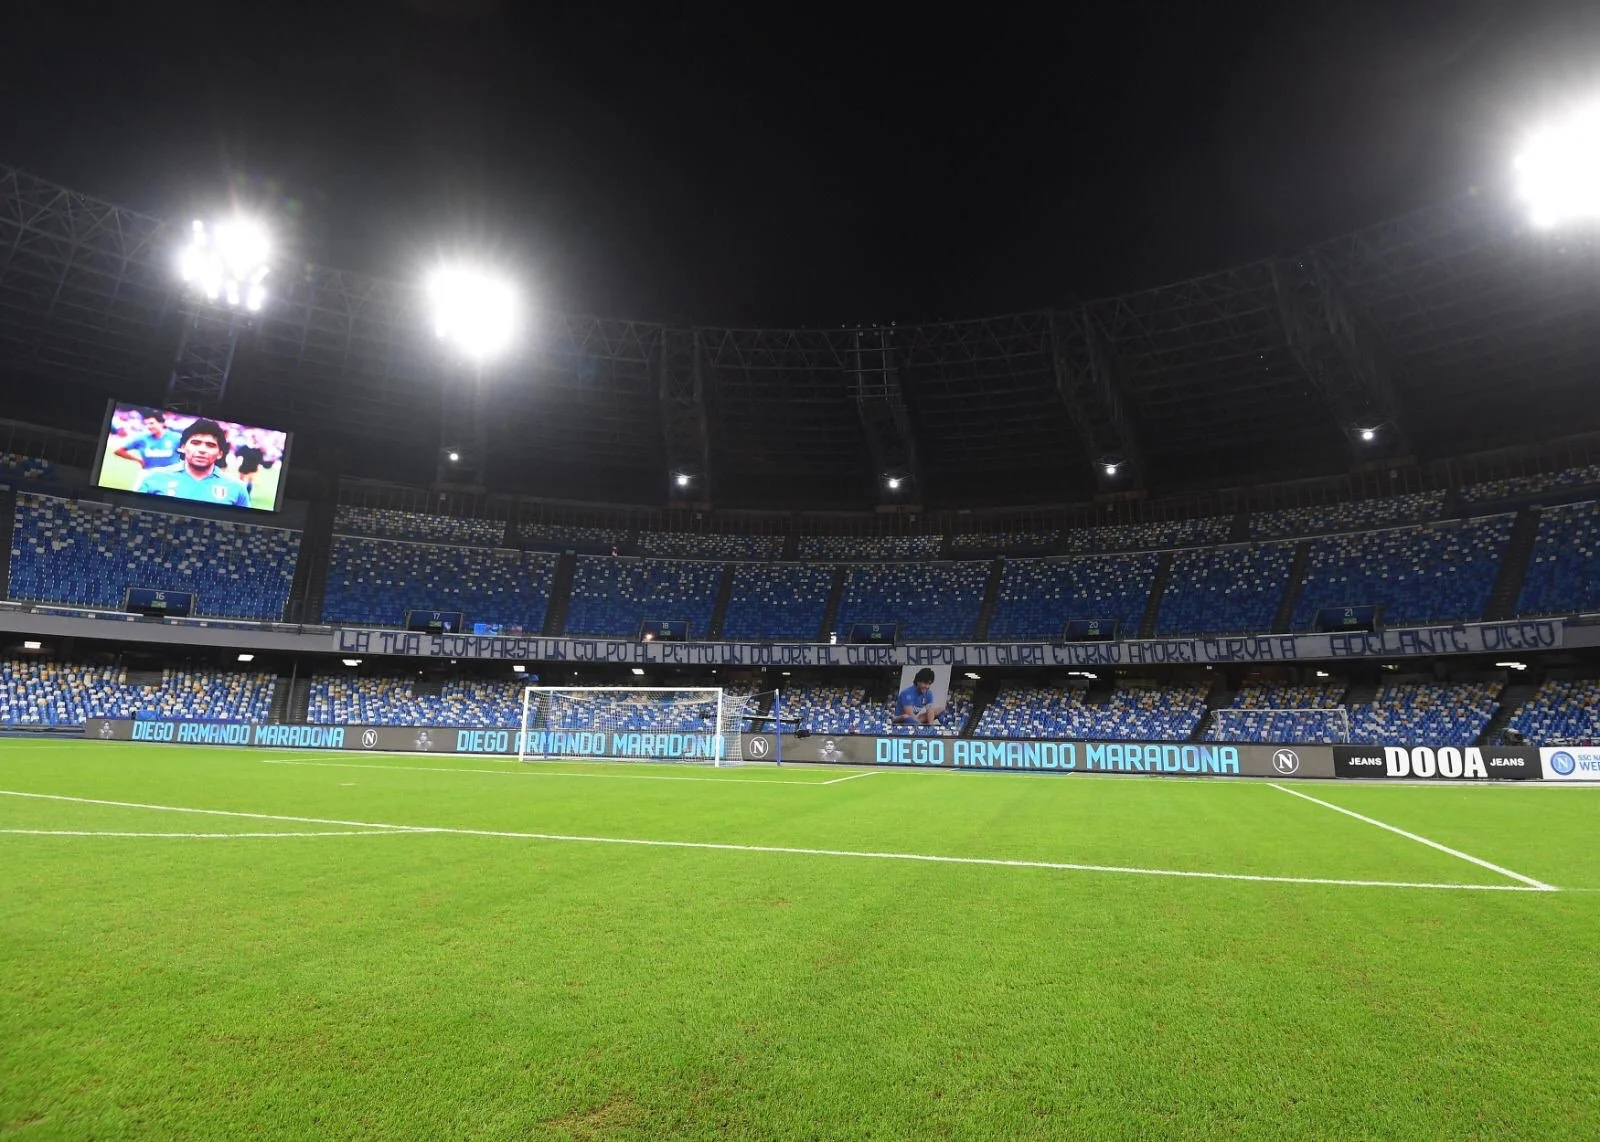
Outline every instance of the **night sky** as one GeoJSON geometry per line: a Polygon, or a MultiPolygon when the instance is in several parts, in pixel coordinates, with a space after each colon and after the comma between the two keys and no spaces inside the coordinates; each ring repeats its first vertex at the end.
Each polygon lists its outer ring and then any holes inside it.
{"type": "Polygon", "coordinates": [[[911,8],[881,17],[862,7],[676,11],[672,5],[546,5],[496,0],[374,0],[319,4],[155,3],[140,5],[24,4],[11,13],[0,50],[0,159],[82,191],[164,216],[207,212],[228,188],[272,218],[297,257],[383,275],[416,275],[442,248],[491,249],[550,308],[717,324],[834,324],[962,316],[1041,307],[1169,282],[1341,232],[1502,179],[1521,124],[1541,107],[1600,79],[1600,4],[1443,0],[1321,4],[1240,2],[911,8]]]}

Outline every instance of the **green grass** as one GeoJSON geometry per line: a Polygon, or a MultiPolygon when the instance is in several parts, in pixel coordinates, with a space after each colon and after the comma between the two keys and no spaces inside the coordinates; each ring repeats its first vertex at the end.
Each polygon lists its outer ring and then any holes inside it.
{"type": "MultiPolygon", "coordinates": [[[[1553,893],[1359,887],[436,833],[206,839],[0,834],[0,1135],[9,1138],[1007,1138],[1052,1137],[1593,1138],[1600,1135],[1600,955],[1600,789],[1300,785],[1295,788],[1564,889],[1553,893]]],[[[1508,878],[1257,782],[892,772],[824,786],[846,770],[568,766],[67,743],[0,743],[0,790],[420,827],[991,858],[1292,877],[1510,885],[1508,878]]],[[[344,827],[0,796],[0,829],[157,832],[343,831],[344,827]]]]}

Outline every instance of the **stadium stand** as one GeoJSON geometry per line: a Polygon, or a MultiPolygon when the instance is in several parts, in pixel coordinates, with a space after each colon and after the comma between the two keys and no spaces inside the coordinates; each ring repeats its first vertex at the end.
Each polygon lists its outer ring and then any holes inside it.
{"type": "Polygon", "coordinates": [[[840,562],[906,560],[933,560],[938,558],[943,542],[941,534],[910,537],[863,537],[817,536],[799,538],[798,553],[801,559],[840,562]]]}
{"type": "Polygon", "coordinates": [[[1319,608],[1381,602],[1384,621],[1389,624],[1481,619],[1510,536],[1514,516],[1506,514],[1451,523],[1336,535],[1316,540],[1312,545],[1293,619],[1295,629],[1307,629],[1319,608]]]}
{"type": "Polygon", "coordinates": [[[54,464],[48,460],[7,452],[0,452],[0,480],[10,479],[40,482],[54,481],[57,474],[54,464]]]}
{"type": "Polygon", "coordinates": [[[1600,484],[1600,464],[1592,464],[1539,475],[1509,477],[1467,485],[1460,490],[1459,496],[1463,503],[1479,503],[1563,488],[1588,486],[1600,484]]]}
{"type": "Polygon", "coordinates": [[[902,640],[954,639],[971,637],[981,608],[990,565],[986,560],[961,562],[856,564],[848,567],[837,621],[839,630],[848,630],[852,623],[898,623],[902,640]]]}
{"type": "Polygon", "coordinates": [[[459,680],[433,684],[419,683],[415,679],[347,676],[318,676],[311,681],[308,720],[314,724],[516,727],[520,722],[523,686],[515,681],[459,680]]]}
{"type": "Polygon", "coordinates": [[[503,546],[506,527],[505,522],[477,519],[466,519],[415,512],[341,505],[336,510],[333,530],[336,534],[488,547],[503,546]]]}
{"type": "Polygon", "coordinates": [[[1544,745],[1571,743],[1590,743],[1600,739],[1600,681],[1593,679],[1553,680],[1544,681],[1531,699],[1515,710],[1506,723],[1507,728],[1518,731],[1529,744],[1544,745]]]}
{"type": "Polygon", "coordinates": [[[178,718],[219,721],[266,721],[276,680],[266,674],[178,668],[164,669],[160,686],[146,687],[128,684],[123,668],[30,660],[14,659],[0,661],[0,724],[16,726],[77,726],[92,718],[178,718]]]}
{"type": "Polygon", "coordinates": [[[110,609],[121,608],[128,585],[195,593],[197,613],[205,616],[281,621],[302,539],[299,532],[210,519],[128,509],[90,501],[73,501],[30,493],[18,493],[10,565],[10,597],[21,600],[63,603],[110,609]]]}
{"type": "Polygon", "coordinates": [[[1063,533],[1057,529],[1036,532],[1024,531],[990,532],[957,534],[950,537],[949,546],[952,551],[993,551],[1046,549],[1062,542],[1063,533]]]}
{"type": "Polygon", "coordinates": [[[619,548],[629,541],[629,532],[624,529],[605,528],[586,526],[529,523],[515,525],[514,536],[518,541],[551,545],[563,544],[596,548],[614,547],[619,548]]]}
{"type": "Polygon", "coordinates": [[[1006,682],[980,716],[975,736],[1183,741],[1194,732],[1206,710],[1207,684],[1162,687],[1118,687],[1103,705],[1087,702],[1085,688],[1075,686],[1066,688],[1006,682]]]}
{"type": "Polygon", "coordinates": [[[1347,684],[1342,681],[1309,684],[1249,683],[1242,687],[1229,707],[1216,711],[1206,733],[1207,740],[1242,742],[1286,742],[1332,744],[1348,741],[1347,728],[1351,723],[1349,712],[1342,707],[1341,700],[1347,684]]]}
{"type": "Polygon", "coordinates": [[[1295,546],[1281,543],[1192,549],[1176,552],[1157,618],[1157,635],[1252,632],[1269,632],[1287,584],[1295,546]]]}
{"type": "Polygon", "coordinates": [[[1484,731],[1497,708],[1501,682],[1436,683],[1430,682],[1400,682],[1381,685],[1372,702],[1350,705],[1352,741],[1363,744],[1384,745],[1472,745],[1484,731]]]}
{"type": "Polygon", "coordinates": [[[644,620],[688,620],[691,638],[703,638],[708,633],[724,564],[716,562],[628,557],[578,556],[566,623],[567,634],[636,637],[644,620]]]}
{"type": "Polygon", "coordinates": [[[1153,553],[1107,556],[1089,556],[1064,559],[1006,559],[994,612],[988,628],[989,638],[1059,639],[1067,619],[1117,620],[1125,634],[1132,635],[1138,632],[1160,557],[1153,553]]]}
{"type": "Polygon", "coordinates": [[[1232,524],[1232,518],[1227,516],[1213,516],[1185,520],[1119,525],[1107,525],[1073,530],[1065,533],[1065,549],[1074,552],[1113,551],[1183,547],[1225,541],[1232,524]]]}
{"type": "Polygon", "coordinates": [[[764,536],[717,534],[699,534],[657,531],[639,531],[637,544],[639,551],[647,555],[720,560],[773,560],[781,554],[784,542],[782,536],[764,536]]]}
{"type": "Polygon", "coordinates": [[[461,610],[469,623],[494,623],[537,633],[543,624],[557,557],[551,554],[343,536],[333,537],[323,611],[324,621],[403,626],[407,610],[461,610]]]}
{"type": "Polygon", "coordinates": [[[813,564],[742,563],[734,566],[730,594],[722,628],[722,637],[764,640],[795,639],[809,641],[819,637],[834,576],[834,567],[813,564]]]}
{"type": "Polygon", "coordinates": [[[952,684],[944,713],[935,726],[898,725],[894,721],[893,694],[877,701],[869,701],[864,686],[802,683],[782,691],[781,712],[786,723],[791,717],[800,720],[797,728],[814,734],[895,734],[919,736],[957,736],[970,718],[973,706],[973,691],[967,684],[952,684]]]}
{"type": "Polygon", "coordinates": [[[1251,538],[1281,538],[1377,528],[1410,523],[1423,523],[1439,518],[1444,508],[1445,492],[1414,493],[1333,504],[1277,510],[1257,513],[1250,517],[1249,525],[1251,538]]]}
{"type": "Polygon", "coordinates": [[[1526,567],[1517,610],[1523,614],[1569,613],[1600,608],[1600,563],[1595,556],[1600,549],[1600,505],[1590,502],[1545,508],[1540,514],[1534,546],[1526,567]]]}

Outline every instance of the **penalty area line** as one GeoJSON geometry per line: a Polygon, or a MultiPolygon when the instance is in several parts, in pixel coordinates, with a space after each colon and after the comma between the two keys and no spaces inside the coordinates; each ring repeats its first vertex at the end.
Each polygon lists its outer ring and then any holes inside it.
{"type": "Polygon", "coordinates": [[[1495,885],[1280,876],[1027,860],[910,853],[594,836],[433,826],[416,826],[374,823],[94,799],[71,796],[0,790],[1,795],[149,810],[344,826],[411,834],[449,835],[656,848],[898,861],[975,866],[1070,871],[1187,879],[1335,886],[1396,888],[1454,891],[1545,892],[1560,891],[1550,886],[1499,884],[1495,885]]]}
{"type": "Polygon", "coordinates": [[[1519,882],[1536,891],[1560,891],[1556,887],[1516,872],[1427,838],[1335,804],[1270,781],[1272,788],[1348,816],[1519,882]]]}

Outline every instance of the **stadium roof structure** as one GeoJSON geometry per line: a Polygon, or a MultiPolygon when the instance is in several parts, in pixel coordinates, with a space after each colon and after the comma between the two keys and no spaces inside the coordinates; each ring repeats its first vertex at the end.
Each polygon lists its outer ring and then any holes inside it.
{"type": "MultiPolygon", "coordinates": [[[[1470,195],[1342,237],[1175,284],[1056,309],[959,321],[829,329],[739,329],[540,312],[517,358],[485,379],[490,486],[583,498],[660,500],[674,472],[695,475],[694,495],[728,506],[862,505],[886,498],[945,504],[1071,500],[1099,488],[1336,471],[1359,459],[1408,454],[1435,457],[1600,428],[1600,407],[1588,387],[1600,368],[1600,262],[1587,235],[1527,231],[1505,201],[1470,195]],[[885,492],[885,474],[903,476],[901,494],[885,492]]],[[[0,165],[0,367],[14,376],[65,381],[128,399],[154,400],[164,390],[185,310],[171,260],[185,222],[139,214],[0,165]]],[[[308,433],[337,432],[355,446],[425,457],[414,478],[427,478],[453,407],[472,402],[466,381],[432,336],[421,286],[311,264],[274,272],[272,301],[240,339],[227,401],[230,414],[308,433]]]]}

